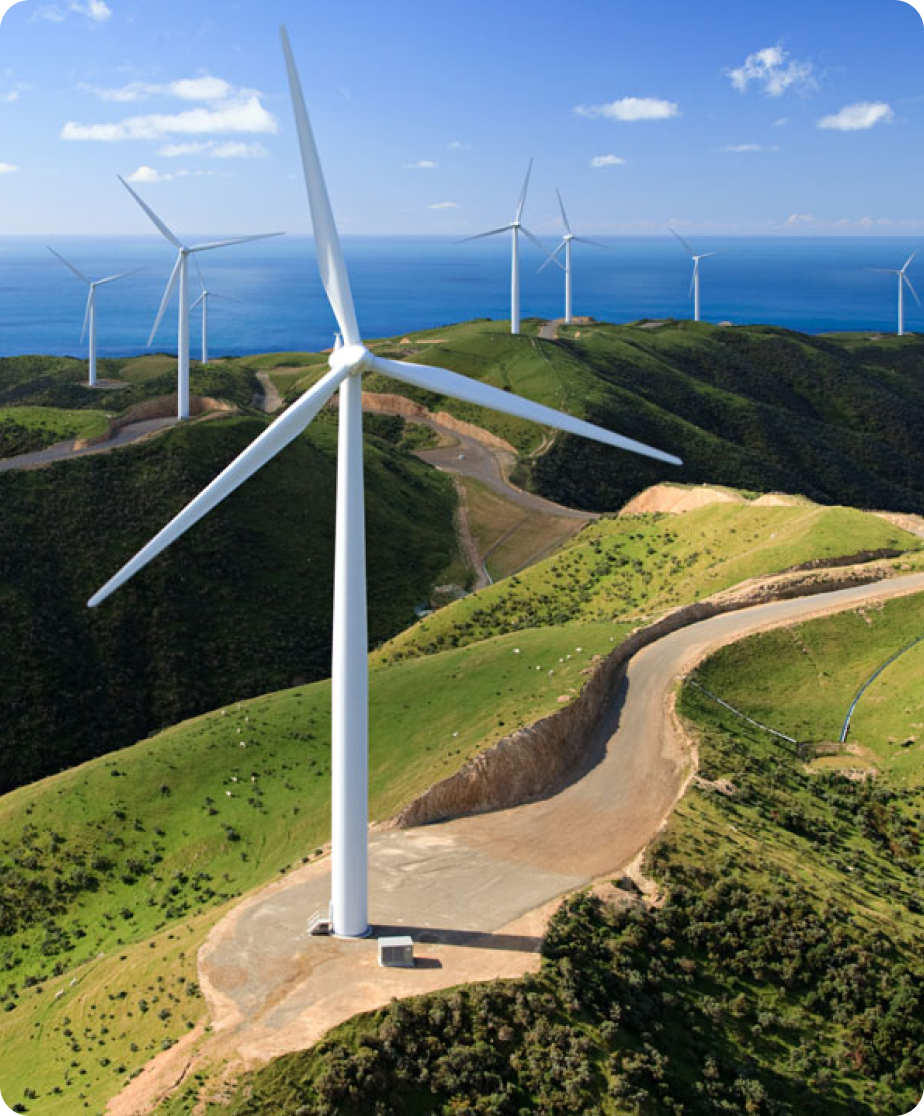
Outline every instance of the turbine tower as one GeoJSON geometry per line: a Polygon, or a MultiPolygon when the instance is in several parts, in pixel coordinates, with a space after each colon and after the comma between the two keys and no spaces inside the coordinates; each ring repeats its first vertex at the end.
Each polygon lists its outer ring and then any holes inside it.
{"type": "Polygon", "coordinates": [[[549,255],[536,236],[527,229],[521,222],[533,162],[531,158],[517,206],[514,219],[510,224],[463,239],[460,243],[489,237],[507,232],[511,232],[511,335],[520,334],[520,289],[519,266],[519,233],[521,232],[531,240],[545,256],[549,255]]]}
{"type": "Polygon", "coordinates": [[[194,312],[201,304],[202,310],[201,335],[201,363],[205,365],[209,364],[208,355],[208,303],[210,298],[217,298],[225,301],[240,302],[241,300],[226,295],[222,295],[207,289],[198,261],[193,256],[202,293],[189,309],[194,312]]]}
{"type": "Polygon", "coordinates": [[[696,254],[685,240],[670,227],[669,230],[691,256],[694,266],[689,294],[694,296],[694,321],[699,322],[701,318],[700,279],[700,261],[719,254],[718,252],[712,252],[700,254],[696,254]]]}
{"type": "Polygon", "coordinates": [[[880,273],[893,274],[897,276],[898,286],[898,336],[904,336],[904,286],[906,285],[920,307],[921,301],[907,274],[907,270],[916,255],[916,249],[900,269],[886,269],[872,268],[868,270],[880,273]]]}
{"type": "Polygon", "coordinates": [[[159,328],[168,304],[176,286],[179,281],[178,368],[178,420],[189,418],[189,327],[188,264],[189,257],[198,253],[283,235],[282,233],[259,234],[190,246],[185,246],[122,177],[118,178],[161,233],[177,250],[177,259],[167,284],[160,308],[148,341],[150,347],[159,328]]]}
{"type": "Polygon", "coordinates": [[[93,281],[49,245],[48,250],[75,275],[87,285],[89,289],[82,331],[80,339],[82,343],[89,329],[89,348],[88,361],[89,369],[88,386],[93,387],[97,386],[97,347],[96,324],[96,291],[98,287],[114,282],[137,273],[138,269],[93,281]]]}
{"type": "Polygon", "coordinates": [[[678,458],[505,391],[442,368],[400,362],[375,355],[362,343],[345,263],[293,55],[284,27],[282,39],[308,196],[320,276],[343,340],[331,352],[328,372],[277,419],[151,541],[93,596],[88,605],[94,608],[300,435],[338,388],[340,392],[338,451],[332,667],[332,924],[336,936],[361,937],[368,933],[368,652],[363,468],[362,375],[376,371],[417,387],[513,415],[672,464],[681,464],[678,458]]]}
{"type": "Polygon", "coordinates": [[[560,243],[538,270],[542,271],[553,259],[565,272],[565,311],[564,320],[566,324],[570,324],[572,320],[572,244],[576,242],[614,251],[610,246],[582,237],[577,236],[572,233],[564,207],[560,192],[556,190],[564,226],[566,231],[560,243]],[[565,254],[565,261],[564,265],[556,258],[563,249],[565,254]]]}

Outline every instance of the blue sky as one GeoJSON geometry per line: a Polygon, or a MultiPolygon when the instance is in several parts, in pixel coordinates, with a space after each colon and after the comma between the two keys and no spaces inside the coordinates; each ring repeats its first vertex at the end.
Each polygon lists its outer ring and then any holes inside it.
{"type": "Polygon", "coordinates": [[[21,0],[0,24],[0,233],[149,233],[144,217],[114,178],[123,173],[177,232],[308,231],[308,219],[278,40],[278,23],[288,23],[338,220],[344,234],[462,234],[494,227],[510,220],[529,157],[537,160],[524,219],[540,235],[558,231],[554,187],[561,187],[575,231],[590,234],[662,233],[668,221],[687,233],[920,235],[924,230],[924,198],[912,185],[924,180],[924,83],[920,78],[924,22],[900,0],[776,0],[775,4],[721,0],[573,0],[570,6],[545,0],[394,0],[342,0],[337,4],[300,0],[21,0]]]}

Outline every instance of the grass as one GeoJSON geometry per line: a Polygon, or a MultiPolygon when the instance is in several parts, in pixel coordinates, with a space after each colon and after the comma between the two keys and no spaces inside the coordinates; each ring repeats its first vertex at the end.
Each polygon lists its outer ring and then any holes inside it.
{"type": "Polygon", "coordinates": [[[480,553],[487,556],[487,569],[492,579],[497,581],[519,571],[557,548],[577,532],[583,524],[580,520],[525,510],[472,478],[459,477],[459,483],[464,491],[470,529],[480,553]]]}
{"type": "Polygon", "coordinates": [[[106,432],[110,415],[101,410],[69,410],[60,408],[29,406],[11,406],[0,408],[0,457],[29,452],[71,439],[96,437],[106,432]]]}
{"type": "MultiPolygon", "coordinates": [[[[0,1073],[6,1098],[15,1100],[27,1086],[39,1092],[42,1113],[71,1113],[81,1091],[94,1111],[165,1041],[179,1037],[201,1013],[201,1004],[179,984],[194,982],[194,950],[230,900],[318,850],[329,834],[329,683],[319,683],[237,704],[172,728],[152,739],[0,798],[0,873],[4,886],[0,912],[5,980],[0,981],[0,1073]],[[138,1003],[158,974],[183,1007],[168,1000],[170,1019],[155,1019],[160,1007],[138,1020],[138,1003]],[[87,1021],[108,1027],[91,1026],[92,1043],[79,1038],[87,1021]],[[81,1051],[72,1051],[67,1029],[76,1030],[81,1051]],[[73,1057],[76,1062],[68,1086],[65,1071],[73,1057]],[[54,889],[57,878],[68,882],[63,894],[54,889]],[[41,1072],[35,1067],[40,1042],[41,1072]]],[[[618,625],[602,624],[523,633],[486,642],[479,647],[373,670],[371,677],[370,811],[373,819],[382,819],[496,739],[560,706],[558,696],[579,691],[593,656],[609,652],[626,629],[618,625]]]]}
{"type": "MultiPolygon", "coordinates": [[[[698,677],[706,687],[737,708],[803,742],[838,742],[847,710],[860,687],[889,657],[924,633],[924,596],[915,595],[762,634],[724,649],[702,666],[698,677]],[[785,704],[778,701],[781,693],[787,694],[785,704]]],[[[924,662],[924,644],[920,644],[887,668],[864,694],[853,717],[847,743],[851,749],[814,761],[818,768],[866,768],[884,773],[897,785],[924,785],[924,696],[919,685],[924,662]]]]}
{"type": "Polygon", "coordinates": [[[380,650],[382,660],[424,654],[449,646],[462,646],[501,632],[555,624],[576,619],[646,618],[681,604],[706,597],[748,579],[785,570],[814,560],[838,558],[881,549],[920,551],[921,540],[876,516],[846,508],[806,507],[756,507],[746,504],[711,505],[679,516],[650,515],[604,518],[588,525],[555,554],[513,577],[457,602],[398,635],[380,650]]]}

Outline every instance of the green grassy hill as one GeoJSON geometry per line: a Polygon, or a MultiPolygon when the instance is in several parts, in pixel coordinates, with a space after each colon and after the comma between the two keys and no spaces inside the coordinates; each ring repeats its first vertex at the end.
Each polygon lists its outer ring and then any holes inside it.
{"type": "MultiPolygon", "coordinates": [[[[211,925],[237,896],[316,853],[327,837],[329,824],[329,683],[320,682],[222,707],[136,745],[4,795],[0,801],[0,1068],[6,1097],[55,1116],[72,1113],[75,1099],[96,1111],[156,1051],[180,1038],[204,1013],[196,991],[195,952],[211,925]],[[41,1043],[40,1072],[36,1072],[36,1044],[41,1043]]],[[[559,696],[580,691],[594,657],[608,653],[636,623],[619,614],[625,603],[618,581],[602,580],[587,612],[509,632],[485,631],[478,643],[374,666],[371,677],[371,815],[381,820],[500,737],[561,707],[559,696]]],[[[796,556],[803,560],[828,554],[838,534],[851,545],[881,541],[880,527],[900,546],[918,542],[872,517],[828,508],[814,537],[784,517],[807,509],[755,509],[743,504],[703,510],[722,514],[710,528],[732,566],[743,576],[775,571],[796,556]],[[781,547],[753,548],[757,513],[773,513],[781,547]]],[[[686,556],[699,547],[709,519],[698,513],[600,522],[615,531],[608,545],[648,548],[686,556]]],[[[691,601],[712,587],[715,571],[707,561],[678,583],[676,596],[691,601]]],[[[300,469],[324,460],[321,451],[306,441],[295,450],[300,469]]],[[[144,597],[121,615],[120,625],[145,623],[144,597]]],[[[554,584],[566,601],[579,565],[554,584]]],[[[162,600],[172,582],[167,570],[150,592],[162,600]]],[[[649,607],[667,607],[670,601],[654,594],[649,607]]],[[[504,585],[474,595],[473,604],[504,585]]],[[[214,563],[216,539],[207,542],[214,563]]]]}
{"type": "Polygon", "coordinates": [[[500,633],[564,623],[580,618],[591,620],[616,619],[638,623],[669,608],[710,595],[757,576],[784,571],[815,560],[844,558],[865,552],[921,550],[922,541],[877,516],[850,508],[813,506],[769,507],[741,504],[715,504],[677,516],[645,515],[603,518],[587,526],[554,555],[516,575],[450,605],[391,639],[379,652],[380,661],[430,653],[448,647],[463,646],[500,633]]]}
{"type": "MultiPolygon", "coordinates": [[[[0,707],[4,708],[0,784],[3,790],[135,741],[154,730],[225,702],[325,676],[329,673],[336,434],[330,422],[318,423],[103,607],[91,612],[84,606],[89,596],[266,426],[266,417],[240,416],[177,428],[148,443],[37,470],[0,473],[0,612],[5,653],[0,659],[0,707]]],[[[454,493],[449,480],[373,435],[366,442],[368,535],[376,540],[375,560],[369,567],[370,637],[377,644],[412,621],[414,607],[455,560],[454,493]]]]}
{"type": "MultiPolygon", "coordinates": [[[[855,729],[867,762],[875,757],[876,776],[852,750],[839,756],[841,770],[832,770],[730,714],[690,684],[681,692],[680,711],[698,741],[699,775],[647,856],[646,869],[662,893],[659,903],[645,903],[631,882],[621,881],[605,901],[585,894],[566,901],[551,920],[537,977],[472,986],[408,1000],[346,1022],[311,1050],[283,1057],[244,1077],[233,1097],[207,1105],[208,1116],[340,1116],[541,1111],[551,1116],[592,1113],[602,1116],[708,1116],[723,1112],[768,1116],[881,1116],[909,1112],[920,1099],[924,1019],[924,909],[919,887],[924,871],[924,756],[916,736],[921,724],[920,675],[912,660],[881,678],[889,693],[870,692],[865,721],[855,729]]],[[[762,635],[725,648],[701,667],[698,677],[741,708],[785,728],[830,738],[832,715],[883,659],[924,628],[924,598],[919,596],[762,635]]],[[[190,1087],[160,1108],[163,1116],[191,1113],[196,1090],[190,1087]]]]}
{"type": "MultiPolygon", "coordinates": [[[[562,328],[559,341],[538,341],[536,321],[530,321],[519,338],[510,336],[504,323],[476,322],[414,334],[405,345],[393,339],[372,347],[382,354],[438,364],[581,416],[684,457],[683,469],[662,466],[568,436],[558,436],[549,450],[522,464],[517,479],[556,501],[597,510],[616,510],[639,490],[661,479],[724,484],[748,490],[800,492],[819,502],[914,511],[924,510],[924,454],[917,433],[924,419],[924,339],[913,336],[870,339],[868,335],[815,337],[771,326],[720,327],[673,321],[653,328],[598,324],[562,328]]],[[[488,427],[526,453],[538,449],[542,433],[533,426],[373,376],[367,382],[370,389],[398,391],[432,407],[488,427]]],[[[305,376],[294,383],[289,375],[279,386],[290,395],[314,379],[321,368],[306,364],[305,376]]]]}

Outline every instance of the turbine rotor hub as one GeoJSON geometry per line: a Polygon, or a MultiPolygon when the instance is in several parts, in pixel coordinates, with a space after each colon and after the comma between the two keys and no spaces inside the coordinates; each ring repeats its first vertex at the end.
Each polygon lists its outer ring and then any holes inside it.
{"type": "Polygon", "coordinates": [[[330,357],[329,364],[332,371],[339,371],[347,368],[350,375],[360,374],[366,370],[370,363],[373,354],[361,343],[352,345],[346,345],[333,350],[330,357]]]}

